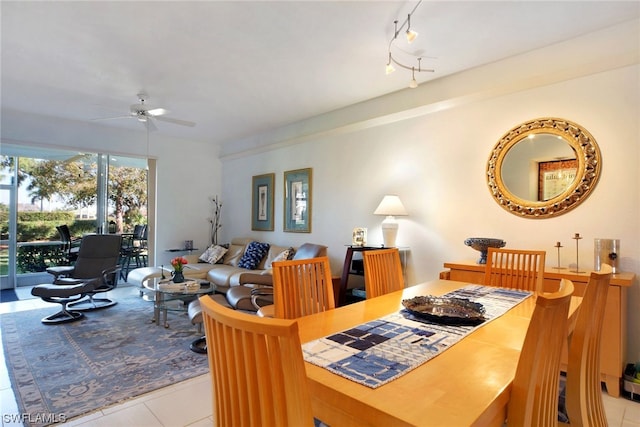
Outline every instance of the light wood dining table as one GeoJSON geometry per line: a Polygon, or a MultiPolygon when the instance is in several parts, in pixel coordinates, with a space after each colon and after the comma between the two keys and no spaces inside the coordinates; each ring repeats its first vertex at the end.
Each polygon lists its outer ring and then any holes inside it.
{"type": "MultiPolygon", "coordinates": [[[[305,362],[315,417],[332,427],[359,426],[483,426],[502,425],[506,417],[506,408],[522,345],[535,304],[535,294],[499,317],[482,325],[454,345],[415,369],[396,379],[375,389],[357,383],[313,364],[305,362]]],[[[423,295],[439,296],[469,284],[446,280],[435,280],[382,296],[298,319],[301,342],[305,343],[402,310],[401,300],[423,295]]],[[[581,298],[572,297],[569,319],[574,320],[581,298]]]]}

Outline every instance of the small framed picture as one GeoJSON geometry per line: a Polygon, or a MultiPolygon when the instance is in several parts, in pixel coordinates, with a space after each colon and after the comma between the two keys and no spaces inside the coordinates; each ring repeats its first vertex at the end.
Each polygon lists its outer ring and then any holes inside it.
{"type": "Polygon", "coordinates": [[[275,174],[271,173],[257,176],[253,176],[252,183],[252,230],[261,231],[274,231],[274,184],[275,174]]]}
{"type": "Polygon", "coordinates": [[[312,191],[312,168],[296,170],[288,171],[284,172],[284,219],[283,230],[286,232],[302,232],[311,233],[312,191]]]}
{"type": "Polygon", "coordinates": [[[367,242],[367,228],[359,227],[357,227],[353,229],[352,238],[352,245],[355,246],[365,246],[367,242]]]}

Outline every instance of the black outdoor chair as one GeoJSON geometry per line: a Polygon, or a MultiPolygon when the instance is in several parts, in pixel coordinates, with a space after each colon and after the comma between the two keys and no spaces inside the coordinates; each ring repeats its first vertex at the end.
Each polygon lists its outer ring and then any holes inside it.
{"type": "Polygon", "coordinates": [[[126,281],[131,268],[147,267],[147,225],[135,225],[133,233],[129,234],[123,234],[123,239],[121,251],[121,264],[120,277],[126,281]]]}
{"type": "Polygon", "coordinates": [[[56,227],[59,234],[62,244],[61,248],[65,255],[65,260],[67,265],[69,265],[76,261],[78,255],[80,243],[81,239],[73,239],[71,236],[69,227],[65,224],[56,227]]]}
{"type": "Polygon", "coordinates": [[[84,315],[81,311],[105,308],[117,303],[107,298],[94,298],[96,294],[109,291],[117,287],[117,273],[119,269],[118,262],[122,238],[118,235],[88,235],[83,237],[77,259],[74,266],[65,266],[51,267],[46,270],[54,276],[54,282],[50,284],[37,285],[32,290],[32,295],[40,297],[47,302],[58,303],[62,305],[62,311],[41,319],[43,323],[62,323],[81,319],[84,315]]]}

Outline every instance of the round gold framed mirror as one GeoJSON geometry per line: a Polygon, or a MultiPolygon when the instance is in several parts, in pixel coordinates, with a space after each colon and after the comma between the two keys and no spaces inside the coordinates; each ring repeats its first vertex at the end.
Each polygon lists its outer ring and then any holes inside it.
{"type": "Polygon", "coordinates": [[[515,215],[528,218],[547,218],[563,214],[578,206],[591,192],[599,179],[601,167],[601,154],[596,141],[588,131],[579,125],[568,120],[556,118],[539,118],[521,124],[513,128],[502,136],[491,152],[487,165],[487,180],[490,191],[496,202],[506,210],[515,215]]]}

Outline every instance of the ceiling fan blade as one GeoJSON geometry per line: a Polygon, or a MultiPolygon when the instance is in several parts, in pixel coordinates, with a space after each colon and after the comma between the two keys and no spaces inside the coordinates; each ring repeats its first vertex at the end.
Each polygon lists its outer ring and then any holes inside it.
{"type": "Polygon", "coordinates": [[[130,115],[117,116],[107,117],[99,118],[95,118],[89,120],[93,121],[99,121],[110,120],[119,119],[136,117],[129,114],[130,115]]]}
{"type": "Polygon", "coordinates": [[[166,109],[162,108],[153,108],[155,109],[150,109],[146,111],[147,114],[153,116],[158,116],[166,114],[168,112],[166,109]]]}
{"type": "Polygon", "coordinates": [[[154,116],[155,119],[175,124],[184,126],[193,127],[197,124],[196,123],[188,121],[170,118],[168,117],[158,116],[154,116]]]}

